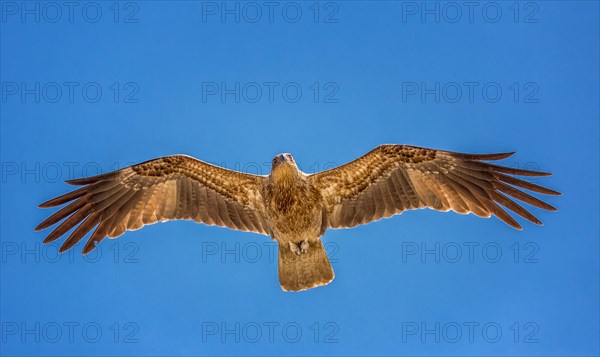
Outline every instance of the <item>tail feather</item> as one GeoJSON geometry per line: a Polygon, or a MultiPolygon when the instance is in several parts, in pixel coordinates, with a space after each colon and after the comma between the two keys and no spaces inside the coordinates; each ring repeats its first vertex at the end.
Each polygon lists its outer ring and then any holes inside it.
{"type": "Polygon", "coordinates": [[[297,249],[295,253],[288,244],[279,244],[279,250],[278,271],[280,284],[284,291],[299,291],[308,289],[327,284],[332,281],[334,277],[334,273],[325,250],[320,239],[309,242],[308,249],[299,255],[297,249]]]}

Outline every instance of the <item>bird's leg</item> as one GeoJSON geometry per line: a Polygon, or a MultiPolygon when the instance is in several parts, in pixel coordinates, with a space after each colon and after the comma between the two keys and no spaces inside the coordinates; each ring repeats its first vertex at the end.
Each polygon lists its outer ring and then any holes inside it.
{"type": "Polygon", "coordinates": [[[299,256],[307,252],[309,247],[308,239],[306,239],[299,243],[289,242],[288,241],[290,250],[296,255],[299,256]]]}
{"type": "Polygon", "coordinates": [[[301,250],[300,249],[296,243],[290,241],[289,243],[289,247],[292,252],[293,253],[298,256],[301,254],[301,250]]]}
{"type": "Polygon", "coordinates": [[[302,241],[299,246],[300,248],[301,253],[303,254],[307,252],[309,247],[308,239],[306,239],[302,241]]]}

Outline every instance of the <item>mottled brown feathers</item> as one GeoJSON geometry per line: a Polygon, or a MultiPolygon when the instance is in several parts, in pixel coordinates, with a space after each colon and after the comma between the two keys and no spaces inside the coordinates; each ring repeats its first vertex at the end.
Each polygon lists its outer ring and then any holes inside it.
{"type": "Polygon", "coordinates": [[[100,242],[106,235],[112,238],[122,235],[126,230],[138,229],[145,225],[172,219],[190,219],[210,225],[217,225],[235,229],[267,234],[268,226],[265,220],[262,193],[264,177],[246,174],[225,169],[182,155],[156,159],[110,173],[82,179],[70,180],[70,184],[84,186],[76,190],[41,204],[40,207],[51,207],[72,202],[38,225],[35,230],[44,229],[66,218],[46,239],[45,243],[54,241],[71,229],[79,225],[61,247],[61,251],[67,250],[74,245],[96,226],[98,226],[84,247],[84,255],[94,249],[94,241],[100,242]]]}
{"type": "Polygon", "coordinates": [[[280,285],[284,291],[300,291],[328,284],[334,279],[334,272],[322,243],[320,239],[309,242],[307,250],[304,254],[299,255],[295,254],[289,249],[287,245],[281,244],[279,246],[278,273],[280,285]]]}
{"type": "Polygon", "coordinates": [[[553,206],[521,190],[527,190],[544,195],[561,195],[557,191],[523,180],[519,176],[550,176],[546,173],[498,165],[485,162],[509,158],[513,153],[484,154],[468,154],[401,145],[381,145],[360,158],[337,168],[312,175],[301,173],[290,154],[280,154],[273,159],[273,170],[268,177],[252,175],[221,168],[184,155],[168,156],[97,176],[66,181],[72,185],[82,186],[75,190],[43,203],[39,207],[66,205],[38,225],[36,231],[58,225],[43,242],[53,242],[73,229],[61,247],[60,252],[70,249],[92,231],[82,251],[87,254],[106,237],[115,238],[130,230],[135,230],[152,223],[176,219],[188,219],[203,223],[269,235],[279,243],[279,277],[283,289],[296,291],[326,284],[333,279],[333,272],[320,239],[327,228],[353,227],[414,209],[425,208],[488,217],[494,215],[512,227],[521,229],[521,225],[504,210],[508,209],[535,224],[542,225],[541,221],[512,199],[546,210],[555,211],[553,206]]]}
{"type": "Polygon", "coordinates": [[[462,214],[471,213],[483,217],[488,217],[493,214],[514,228],[521,229],[520,225],[497,204],[499,204],[536,224],[542,224],[537,218],[502,193],[511,196],[524,202],[546,210],[557,210],[550,205],[509,185],[513,185],[536,192],[551,195],[560,195],[554,191],[505,174],[525,176],[548,176],[548,173],[501,166],[487,163],[482,160],[498,160],[507,158],[514,153],[486,154],[467,154],[421,148],[402,145],[382,145],[363,156],[347,164],[334,169],[312,175],[308,178],[323,195],[329,215],[329,225],[334,228],[351,227],[394,215],[407,210],[427,207],[442,211],[452,210],[462,214]]]}

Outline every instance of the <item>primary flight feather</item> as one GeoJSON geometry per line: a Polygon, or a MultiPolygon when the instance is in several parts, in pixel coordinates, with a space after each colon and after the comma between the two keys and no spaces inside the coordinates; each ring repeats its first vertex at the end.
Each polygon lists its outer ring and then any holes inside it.
{"type": "Polygon", "coordinates": [[[222,168],[185,155],[167,156],[97,176],[66,181],[81,188],[41,204],[44,208],[68,204],[38,225],[35,230],[44,229],[62,221],[45,239],[44,243],[53,242],[75,227],[61,247],[60,252],[68,250],[95,228],[83,248],[83,255],[91,252],[105,237],[116,238],[126,231],[139,229],[148,224],[177,219],[190,219],[202,223],[268,235],[279,244],[279,280],[283,290],[298,291],[328,284],[333,279],[334,274],[320,238],[328,228],[345,228],[367,223],[412,209],[425,208],[488,217],[494,215],[516,229],[521,229],[520,224],[503,209],[501,205],[535,224],[541,225],[540,221],[511,197],[545,210],[556,211],[554,207],[524,192],[518,188],[548,195],[561,195],[555,191],[508,175],[529,176],[549,176],[549,173],[505,167],[484,162],[507,158],[514,153],[488,154],[467,154],[403,145],[381,145],[360,158],[336,168],[311,175],[300,172],[291,154],[280,154],[273,159],[271,173],[267,176],[252,175],[222,168]]]}

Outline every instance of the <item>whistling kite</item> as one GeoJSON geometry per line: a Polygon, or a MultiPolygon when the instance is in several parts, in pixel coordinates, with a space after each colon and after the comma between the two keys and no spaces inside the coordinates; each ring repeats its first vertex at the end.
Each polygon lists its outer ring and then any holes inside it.
{"type": "Polygon", "coordinates": [[[548,173],[498,166],[483,161],[505,159],[514,153],[486,154],[467,154],[402,145],[382,145],[356,160],[331,170],[309,175],[300,171],[290,153],[277,155],[272,161],[272,172],[266,177],[228,170],[184,155],[167,156],[97,176],[67,181],[67,183],[84,187],[43,203],[39,207],[52,207],[72,202],[37,226],[36,230],[44,229],[66,218],[43,242],[49,244],[77,225],[60,249],[62,253],[79,242],[85,234],[97,226],[82,250],[85,255],[107,236],[114,239],[128,230],[137,230],[147,224],[174,219],[190,219],[207,224],[267,235],[279,243],[278,278],[283,290],[298,291],[328,284],[335,276],[320,238],[328,228],[345,228],[367,223],[410,210],[428,207],[440,211],[453,211],[463,214],[471,213],[486,218],[493,214],[517,230],[522,228],[499,204],[532,222],[541,225],[538,219],[503,193],[540,208],[555,211],[554,207],[515,188],[515,186],[547,195],[560,195],[560,193],[508,175],[549,176],[548,173]]]}

